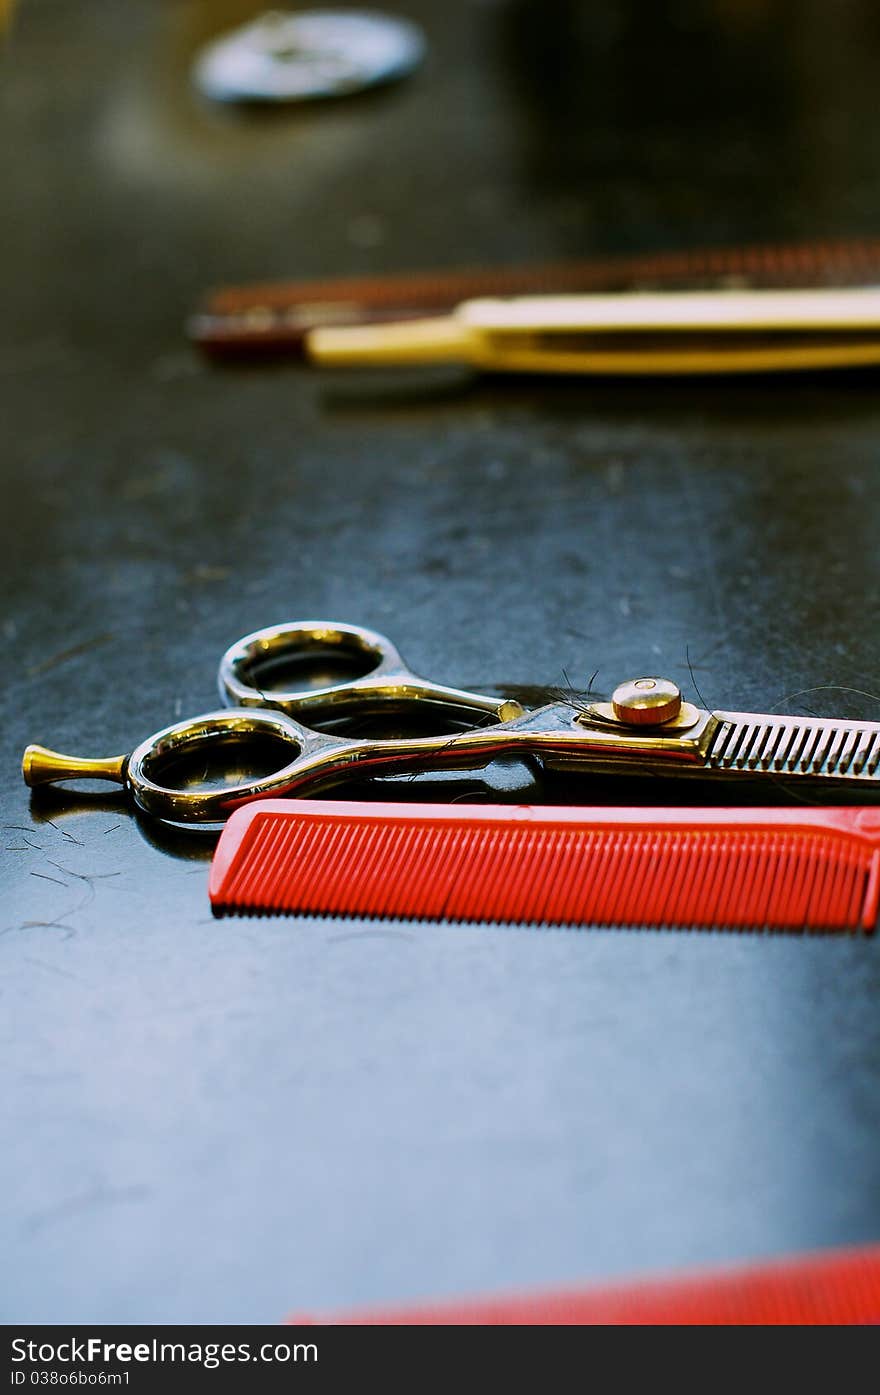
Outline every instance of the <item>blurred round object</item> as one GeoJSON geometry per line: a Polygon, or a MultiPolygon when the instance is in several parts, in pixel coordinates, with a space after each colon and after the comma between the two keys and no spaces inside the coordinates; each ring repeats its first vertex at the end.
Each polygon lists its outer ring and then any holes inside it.
{"type": "Polygon", "coordinates": [[[297,12],[271,11],[203,48],[192,71],[195,85],[205,96],[218,101],[292,102],[346,95],[405,76],[419,64],[426,48],[422,30],[408,21],[371,11],[349,10],[314,10],[297,12]]]}

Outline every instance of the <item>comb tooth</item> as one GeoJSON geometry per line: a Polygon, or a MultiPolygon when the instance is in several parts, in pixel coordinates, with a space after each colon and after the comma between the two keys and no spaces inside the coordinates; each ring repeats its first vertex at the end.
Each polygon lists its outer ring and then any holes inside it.
{"type": "MultiPolygon", "coordinates": [[[[510,918],[515,919],[515,909],[520,904],[522,897],[522,866],[523,856],[527,841],[522,828],[516,827],[512,832],[504,874],[504,888],[500,903],[509,908],[510,918]]],[[[542,840],[538,832],[535,842],[535,847],[540,848],[542,840]]]]}
{"type": "Polygon", "coordinates": [[[253,882],[253,874],[255,866],[260,866],[266,879],[267,890],[271,885],[271,871],[278,846],[286,841],[284,825],[268,825],[262,822],[254,824],[253,833],[247,853],[240,866],[239,873],[231,889],[231,894],[235,897],[248,894],[253,882]]]}
{"type": "Polygon", "coordinates": [[[398,868],[393,883],[398,901],[402,904],[415,904],[419,891],[423,895],[423,915],[432,917],[437,916],[448,892],[450,855],[449,838],[445,838],[440,846],[430,844],[430,829],[422,827],[415,829],[410,844],[409,854],[398,868]]]}
{"type": "Polygon", "coordinates": [[[819,773],[823,769],[830,747],[835,735],[835,729],[830,723],[822,726],[822,738],[814,755],[813,764],[813,769],[815,773],[819,773]]]}
{"type": "Polygon", "coordinates": [[[265,848],[270,853],[274,844],[283,839],[285,832],[283,824],[267,825],[256,823],[249,829],[249,835],[243,844],[238,863],[233,865],[227,881],[227,894],[232,901],[239,902],[247,896],[251,880],[251,866],[256,850],[265,848]]]}
{"type": "Polygon", "coordinates": [[[647,890],[656,875],[657,866],[656,847],[656,837],[651,830],[642,832],[628,829],[624,834],[621,850],[623,873],[612,887],[608,910],[610,923],[619,924],[629,922],[635,925],[650,924],[647,890]]]}
{"type": "Polygon", "coordinates": [[[718,916],[719,901],[724,890],[726,869],[729,859],[729,850],[727,836],[721,829],[713,840],[712,854],[703,888],[703,896],[699,918],[692,917],[693,923],[702,926],[716,925],[721,929],[727,923],[718,916]]]}
{"type": "Polygon", "coordinates": [[[692,885],[690,899],[680,895],[676,913],[684,925],[697,926],[707,923],[707,911],[716,877],[721,830],[713,830],[700,840],[702,846],[696,860],[695,876],[692,885]]]}
{"type": "Polygon", "coordinates": [[[756,724],[754,738],[742,755],[742,763],[746,765],[751,769],[755,769],[760,759],[760,754],[770,730],[768,725],[756,724]]]}
{"type": "Polygon", "coordinates": [[[337,895],[327,891],[328,914],[337,914],[345,910],[347,902],[345,883],[357,888],[357,911],[361,913],[365,899],[369,894],[371,883],[371,868],[375,866],[375,855],[378,849],[379,827],[370,820],[364,820],[353,831],[352,845],[348,861],[339,863],[340,870],[344,865],[345,877],[336,878],[337,895]]]}
{"type": "Polygon", "coordinates": [[[368,903],[387,854],[387,831],[370,819],[357,828],[350,848],[346,850],[345,829],[341,828],[342,837],[337,844],[334,839],[331,857],[316,861],[305,889],[309,897],[309,909],[317,913],[334,916],[346,913],[348,900],[346,886],[349,881],[358,888],[359,909],[368,903]]]}
{"type": "Polygon", "coordinates": [[[764,868],[767,864],[767,836],[762,838],[756,835],[749,836],[748,847],[745,851],[739,884],[741,891],[738,899],[742,925],[760,925],[763,905],[763,876],[764,868]]]}
{"type": "Polygon", "coordinates": [[[743,864],[748,858],[748,848],[725,832],[719,852],[718,876],[714,892],[714,905],[711,909],[713,918],[707,923],[725,927],[738,928],[745,917],[748,901],[740,898],[743,864]]]}
{"type": "MultiPolygon", "coordinates": [[[[371,876],[370,898],[365,908],[365,915],[379,918],[393,915],[397,899],[397,880],[402,862],[405,854],[404,850],[409,841],[407,829],[402,824],[381,831],[379,841],[371,859],[376,865],[376,875],[371,876]]],[[[435,846],[431,872],[433,876],[438,850],[442,856],[444,840],[440,839],[435,846]]]]}
{"type": "Polygon", "coordinates": [[[707,851],[701,884],[701,898],[698,918],[693,916],[688,917],[696,926],[714,926],[713,909],[715,903],[718,878],[726,833],[725,829],[717,829],[709,836],[707,851]]]}
{"type": "Polygon", "coordinates": [[[600,922],[609,925],[619,925],[625,906],[630,912],[629,919],[632,924],[642,924],[643,907],[639,898],[639,888],[646,871],[646,863],[649,852],[649,834],[623,829],[615,849],[612,874],[606,879],[604,901],[600,922]]]}
{"type": "Polygon", "coordinates": [[[693,923],[700,928],[715,926],[726,929],[726,923],[718,914],[719,900],[724,887],[724,881],[728,856],[728,840],[725,830],[719,830],[713,841],[712,855],[703,888],[703,902],[699,919],[693,919],[693,923]]]}
{"type": "Polygon", "coordinates": [[[792,751],[798,743],[798,739],[801,734],[801,728],[796,722],[791,725],[785,725],[785,731],[780,743],[777,747],[777,752],[773,758],[773,764],[774,770],[783,770],[788,769],[792,751]]]}
{"type": "Polygon", "coordinates": [[[532,921],[545,924],[559,924],[559,911],[564,904],[571,873],[571,858],[572,852],[569,834],[563,830],[557,830],[553,836],[553,856],[546,875],[537,890],[532,912],[532,921]]]}
{"type": "Polygon", "coordinates": [[[554,833],[553,857],[534,902],[531,919],[536,922],[546,924],[561,924],[560,913],[566,902],[571,878],[572,862],[572,840],[568,831],[559,830],[554,833]]]}
{"type": "Polygon", "coordinates": [[[468,880],[457,866],[451,882],[452,891],[450,905],[454,906],[456,918],[464,920],[472,918],[505,920],[512,919],[511,910],[521,889],[522,863],[529,860],[524,856],[523,829],[514,826],[505,840],[494,845],[494,854],[490,859],[484,833],[476,829],[470,836],[473,840],[473,874],[468,880]],[[494,880],[492,875],[496,864],[500,873],[494,880]]]}
{"type": "Polygon", "coordinates": [[[619,830],[605,831],[598,836],[598,849],[600,856],[594,878],[589,876],[589,869],[584,865],[583,875],[579,880],[579,889],[583,893],[577,909],[587,923],[594,925],[608,925],[607,910],[608,899],[621,856],[622,834],[619,830]]]}
{"type": "Polygon", "coordinates": [[[878,912],[878,900],[880,900],[880,848],[875,848],[870,855],[870,859],[864,894],[864,900],[861,908],[860,921],[862,928],[868,931],[874,930],[878,912]]]}
{"type": "Polygon", "coordinates": [[[816,749],[821,740],[823,733],[823,728],[817,724],[808,729],[808,737],[802,751],[799,764],[802,772],[806,772],[813,765],[816,749]]]}
{"type": "MultiPolygon", "coordinates": [[[[475,913],[481,914],[483,907],[481,895],[481,886],[486,865],[486,851],[483,839],[463,828],[454,831],[450,838],[443,873],[443,886],[441,913],[454,919],[463,919],[467,911],[462,901],[470,893],[474,898],[475,913]],[[468,854],[473,843],[473,856],[468,867],[468,854]]],[[[502,887],[502,902],[506,890],[502,887]]]]}
{"type": "Polygon", "coordinates": [[[866,762],[866,767],[869,774],[873,776],[880,761],[880,732],[874,738],[873,748],[866,762]]]}
{"type": "Polygon", "coordinates": [[[789,860],[789,869],[787,893],[778,913],[778,924],[789,930],[802,930],[806,915],[806,884],[810,871],[810,852],[809,841],[799,840],[797,844],[792,844],[789,860]]]}
{"type": "Polygon", "coordinates": [[[697,860],[696,873],[690,898],[682,894],[679,898],[677,914],[683,924],[692,925],[702,925],[710,922],[707,911],[717,863],[720,835],[720,830],[714,830],[700,836],[701,853],[697,860]]]}
{"type": "MultiPolygon", "coordinates": [[[[822,901],[823,849],[819,840],[813,835],[805,844],[803,851],[802,879],[799,885],[798,897],[793,914],[796,918],[798,928],[809,929],[813,927],[815,913],[822,901]]],[[[844,880],[847,869],[843,868],[844,880]]]]}
{"type": "Polygon", "coordinates": [[[853,892],[853,897],[849,908],[851,917],[847,921],[844,928],[856,929],[863,924],[872,872],[873,864],[873,854],[869,849],[861,848],[854,859],[858,866],[853,892]]]}
{"type": "MultiPolygon", "coordinates": [[[[625,907],[629,904],[633,873],[632,842],[632,834],[629,829],[623,829],[617,840],[609,875],[605,881],[603,902],[597,909],[597,925],[619,925],[625,912],[625,907]]],[[[637,923],[637,908],[633,908],[632,923],[637,923]]]]}
{"type": "Polygon", "coordinates": [[[291,837],[275,859],[269,875],[270,894],[272,902],[285,910],[293,904],[300,904],[311,913],[327,913],[326,888],[333,883],[328,873],[334,862],[334,849],[341,837],[341,828],[337,825],[316,823],[313,830],[303,822],[293,823],[291,837]]]}
{"type": "Polygon", "coordinates": [[[781,771],[784,767],[788,758],[788,752],[796,736],[798,728],[793,725],[783,724],[783,735],[775,754],[773,762],[773,766],[776,771],[781,771]]]}
{"type": "Polygon", "coordinates": [[[793,887],[796,883],[799,861],[799,842],[795,839],[780,837],[779,863],[780,869],[768,888],[767,925],[773,927],[790,928],[788,917],[793,887]]]}
{"type": "Polygon", "coordinates": [[[855,774],[860,775],[865,767],[873,744],[876,739],[876,735],[863,734],[864,738],[856,753],[853,762],[853,770],[855,774]]]}
{"type": "Polygon", "coordinates": [[[811,921],[823,925],[833,924],[833,909],[836,883],[835,870],[839,862],[839,854],[833,857],[828,847],[820,844],[816,849],[817,874],[811,907],[811,921]]]}
{"type": "MultiPolygon", "coordinates": [[[[314,861],[323,848],[327,831],[318,824],[311,824],[294,818],[286,832],[287,836],[271,844],[265,864],[266,892],[267,908],[284,910],[292,892],[297,897],[297,903],[309,908],[308,897],[303,895],[304,882],[314,866],[314,861]]],[[[251,858],[250,874],[252,883],[258,864],[256,847],[251,858]]]]}
{"type": "Polygon", "coordinates": [[[804,930],[807,922],[807,907],[816,877],[816,859],[812,858],[813,845],[811,840],[801,840],[792,857],[792,877],[787,906],[782,924],[793,930],[804,930]]]}
{"type": "Polygon", "coordinates": [[[519,922],[527,922],[531,917],[532,898],[536,879],[543,874],[552,845],[552,834],[547,830],[541,830],[538,834],[536,842],[536,856],[532,858],[518,858],[515,870],[515,874],[511,887],[511,903],[510,919],[519,922]]]}
{"type": "Polygon", "coordinates": [[[845,880],[841,888],[842,894],[837,916],[832,923],[832,928],[845,929],[849,927],[855,928],[859,926],[870,860],[863,855],[863,849],[853,849],[844,852],[845,880]]]}
{"type": "Polygon", "coordinates": [[[252,849],[247,870],[248,883],[252,896],[257,874],[264,878],[266,909],[283,910],[285,888],[291,880],[291,867],[295,875],[311,866],[308,855],[310,847],[320,847],[321,829],[295,821],[288,827],[279,829],[282,836],[272,837],[273,829],[271,824],[262,823],[258,825],[261,836],[258,844],[256,840],[252,849]],[[304,846],[304,856],[299,856],[300,850],[304,846]]]}
{"type": "Polygon", "coordinates": [[[758,912],[760,905],[759,895],[762,870],[766,856],[765,847],[766,838],[750,832],[745,839],[728,836],[736,851],[736,864],[729,912],[737,928],[761,924],[758,912]]]}
{"type": "Polygon", "coordinates": [[[319,826],[315,826],[295,820],[289,828],[281,827],[280,832],[282,836],[269,840],[266,835],[273,827],[262,820],[257,826],[261,834],[258,847],[256,840],[252,851],[247,870],[248,882],[252,894],[257,872],[265,878],[267,909],[284,910],[284,889],[290,879],[290,866],[298,872],[309,869],[309,848],[320,846],[321,830],[319,826]]]}
{"type": "Polygon", "coordinates": [[[595,908],[601,901],[618,835],[614,830],[605,829],[593,836],[594,864],[591,869],[585,864],[582,875],[578,878],[578,899],[575,905],[576,914],[587,923],[599,923],[595,913],[595,908]]]}
{"type": "Polygon", "coordinates": [[[798,724],[794,730],[794,737],[791,745],[788,750],[785,765],[788,771],[793,772],[796,768],[800,755],[809,733],[809,727],[798,724]]]}
{"type": "Polygon", "coordinates": [[[446,839],[442,864],[436,870],[438,896],[440,912],[444,917],[456,920],[480,918],[484,904],[483,884],[487,869],[492,865],[493,853],[497,854],[497,846],[493,841],[478,837],[478,831],[462,828],[449,831],[450,836],[446,839]]]}
{"type": "MultiPolygon", "coordinates": [[[[559,884],[559,899],[556,908],[556,921],[561,925],[566,925],[576,913],[576,891],[579,884],[579,874],[585,868],[595,865],[601,855],[597,847],[597,836],[590,830],[586,830],[586,836],[579,838],[573,829],[568,829],[565,834],[566,842],[565,871],[559,884]]],[[[600,836],[600,841],[604,841],[604,837],[600,836]]]]}
{"type": "Polygon", "coordinates": [[[723,761],[724,766],[728,768],[732,766],[739,767],[741,759],[741,751],[747,746],[754,728],[751,723],[739,723],[738,730],[733,739],[728,745],[723,761]]]}
{"type": "Polygon", "coordinates": [[[754,839],[754,866],[750,897],[751,923],[764,929],[767,925],[767,911],[770,887],[773,879],[773,869],[779,854],[779,839],[775,833],[767,833],[760,835],[756,833],[754,839]]]}
{"type": "MultiPolygon", "coordinates": [[[[397,897],[402,893],[406,879],[407,865],[413,851],[411,845],[417,841],[407,835],[406,827],[400,826],[390,832],[381,861],[381,875],[375,879],[371,915],[393,915],[397,897]]],[[[434,880],[435,865],[424,871],[434,880]]],[[[440,842],[435,854],[445,852],[440,842]]],[[[436,854],[431,860],[433,865],[437,858],[436,854]]]]}
{"type": "MultiPolygon", "coordinates": [[[[350,865],[350,850],[346,854],[342,824],[332,821],[321,825],[321,836],[316,840],[301,838],[295,847],[291,844],[289,854],[291,865],[296,857],[298,887],[296,904],[301,905],[313,915],[332,915],[336,909],[335,902],[340,880],[335,871],[344,857],[350,865]]],[[[283,882],[283,875],[279,867],[277,899],[288,910],[294,904],[283,882]]],[[[366,835],[371,829],[364,829],[366,835]]]]}
{"type": "Polygon", "coordinates": [[[846,773],[852,757],[859,734],[858,729],[849,728],[845,733],[845,738],[837,755],[836,763],[838,773],[842,775],[846,773]]]}
{"type": "Polygon", "coordinates": [[[866,877],[866,869],[862,859],[851,853],[849,857],[848,893],[842,911],[842,915],[837,923],[840,928],[844,928],[848,925],[859,925],[861,907],[864,901],[864,888],[866,877]]]}
{"type": "Polygon", "coordinates": [[[813,838],[813,860],[816,871],[814,878],[812,896],[806,909],[805,920],[807,928],[817,922],[826,923],[836,929],[844,929],[848,905],[852,898],[852,879],[854,868],[848,850],[842,850],[836,855],[821,843],[820,838],[813,838]]]}
{"type": "Polygon", "coordinates": [[[658,835],[655,839],[656,848],[655,863],[656,870],[653,880],[648,882],[645,889],[646,910],[643,918],[644,922],[653,925],[665,925],[666,908],[676,882],[680,840],[676,837],[665,839],[658,835]]]}
{"type": "Polygon", "coordinates": [[[303,899],[300,903],[305,909],[326,915],[337,915],[346,908],[346,887],[350,887],[350,894],[356,899],[359,911],[368,893],[372,866],[378,865],[375,859],[380,847],[381,827],[365,818],[354,830],[348,848],[344,839],[339,843],[339,854],[334,862],[316,859],[303,889],[303,899]],[[324,885],[320,908],[312,901],[322,881],[324,885]]]}
{"type": "Polygon", "coordinates": [[[830,873],[829,879],[831,886],[825,911],[825,920],[829,927],[843,929],[849,926],[856,928],[859,922],[859,913],[863,900],[865,867],[861,849],[840,849],[830,873]]]}
{"type": "Polygon", "coordinates": [[[400,826],[388,825],[377,825],[371,831],[372,844],[367,865],[368,871],[363,900],[363,914],[368,917],[374,917],[381,914],[385,904],[383,894],[386,884],[390,886],[393,880],[394,868],[389,855],[393,852],[393,846],[404,830],[400,826]]]}
{"type": "Polygon", "coordinates": [[[279,870],[276,899],[289,911],[299,907],[311,914],[331,916],[337,911],[340,898],[340,879],[336,876],[337,868],[347,863],[349,869],[356,867],[362,856],[362,845],[368,827],[360,825],[349,840],[343,823],[335,818],[321,821],[321,836],[317,843],[302,836],[288,847],[288,878],[286,886],[283,873],[279,870]]]}
{"type": "Polygon", "coordinates": [[[715,737],[713,744],[710,758],[714,764],[720,764],[728,742],[735,729],[736,724],[729,721],[724,721],[720,727],[715,737]]]}
{"type": "Polygon", "coordinates": [[[654,831],[650,837],[645,859],[645,873],[640,890],[641,913],[639,917],[640,923],[652,926],[662,926],[661,908],[671,871],[669,864],[667,841],[659,831],[654,831]]]}
{"type": "Polygon", "coordinates": [[[793,849],[792,867],[785,909],[781,924],[786,928],[801,931],[805,928],[805,910],[811,872],[810,845],[809,840],[799,840],[793,849]]]}
{"type": "Polygon", "coordinates": [[[767,770],[769,769],[773,759],[775,751],[785,730],[784,726],[780,723],[774,723],[771,728],[770,737],[764,748],[761,759],[761,763],[762,769],[767,770]]]}
{"type": "Polygon", "coordinates": [[[816,889],[817,873],[817,846],[815,838],[811,838],[802,845],[799,861],[797,881],[793,889],[790,911],[792,929],[808,927],[810,918],[808,912],[812,895],[816,889]]]}
{"type": "Polygon", "coordinates": [[[651,891],[661,873],[662,860],[661,841],[656,832],[645,833],[629,832],[626,839],[624,855],[627,864],[635,863],[636,875],[622,880],[613,912],[617,922],[630,918],[634,923],[642,925],[655,925],[659,923],[651,891]],[[621,904],[624,898],[632,907],[631,916],[627,917],[627,905],[621,904]]]}
{"type": "MultiPolygon", "coordinates": [[[[535,859],[523,858],[523,853],[533,840],[537,848],[543,848],[544,839],[540,830],[529,831],[515,825],[506,839],[495,885],[496,914],[492,914],[492,919],[504,918],[514,922],[519,918],[518,912],[523,902],[523,894],[526,889],[526,877],[533,878],[544,874],[544,863],[540,851],[535,859]],[[529,868],[523,868],[518,864],[531,861],[529,868]]],[[[484,897],[482,902],[484,915],[488,904],[484,897]]]]}
{"type": "Polygon", "coordinates": [[[674,854],[670,857],[677,874],[671,880],[669,900],[662,910],[662,923],[676,924],[681,922],[684,912],[698,900],[699,890],[710,853],[710,835],[698,832],[690,835],[683,833],[677,837],[674,854]]]}
{"type": "Polygon", "coordinates": [[[839,729],[828,753],[825,766],[828,773],[834,773],[840,753],[847,734],[847,728],[839,729]]]}
{"type": "Polygon", "coordinates": [[[745,843],[740,840],[734,840],[738,850],[736,864],[735,883],[732,887],[731,914],[736,920],[738,926],[759,924],[757,913],[759,903],[757,895],[760,884],[760,873],[766,856],[763,839],[750,835],[745,843]]]}
{"type": "Polygon", "coordinates": [[[656,885],[650,888],[651,902],[651,924],[661,926],[668,923],[669,908],[682,872],[687,864],[698,856],[698,845],[696,840],[690,857],[682,856],[682,839],[676,831],[671,836],[659,840],[659,869],[656,885]]]}
{"type": "Polygon", "coordinates": [[[565,856],[556,892],[554,911],[554,922],[563,925],[572,919],[575,908],[575,890],[578,870],[595,863],[595,839],[592,832],[587,830],[580,853],[577,847],[577,839],[570,829],[565,832],[565,856]]]}
{"type": "Polygon", "coordinates": [[[585,873],[579,883],[580,895],[576,908],[578,916],[586,923],[599,924],[603,923],[600,911],[605,895],[605,891],[617,844],[620,836],[619,831],[612,830],[603,830],[595,835],[594,857],[589,876],[585,873]]]}
{"type": "Polygon", "coordinates": [[[769,879],[767,890],[767,899],[764,917],[765,927],[781,926],[785,923],[782,917],[786,903],[792,870],[792,853],[791,840],[780,836],[775,864],[775,875],[769,879]]]}
{"type": "Polygon", "coordinates": [[[484,909],[502,905],[504,898],[504,890],[507,886],[510,866],[515,857],[518,845],[515,840],[516,827],[512,826],[500,830],[493,846],[494,856],[487,863],[482,875],[472,879],[470,894],[462,908],[462,919],[482,918],[484,909]]]}

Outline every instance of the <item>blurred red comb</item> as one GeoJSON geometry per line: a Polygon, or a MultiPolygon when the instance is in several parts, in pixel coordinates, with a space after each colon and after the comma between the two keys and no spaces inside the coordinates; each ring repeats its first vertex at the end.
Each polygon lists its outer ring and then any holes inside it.
{"type": "Polygon", "coordinates": [[[880,1244],[800,1256],[751,1265],[655,1279],[582,1286],[538,1293],[452,1300],[338,1314],[319,1318],[296,1315],[287,1320],[292,1324],[405,1325],[860,1325],[880,1322],[880,1244]]]}

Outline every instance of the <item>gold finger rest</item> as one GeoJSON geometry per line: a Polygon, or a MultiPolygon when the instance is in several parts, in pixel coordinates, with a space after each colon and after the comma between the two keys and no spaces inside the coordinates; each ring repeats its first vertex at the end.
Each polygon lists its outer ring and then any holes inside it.
{"type": "Polygon", "coordinates": [[[49,749],[37,744],[31,744],[25,750],[22,761],[22,772],[26,784],[31,787],[54,783],[61,780],[89,778],[124,784],[128,757],[124,755],[101,759],[73,757],[49,749]]]}

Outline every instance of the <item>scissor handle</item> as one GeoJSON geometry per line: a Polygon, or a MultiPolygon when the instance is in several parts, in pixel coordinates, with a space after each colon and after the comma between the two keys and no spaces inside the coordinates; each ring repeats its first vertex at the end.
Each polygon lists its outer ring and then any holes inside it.
{"type": "Polygon", "coordinates": [[[438,684],[417,676],[406,664],[390,638],[364,627],[329,621],[295,621],[265,628],[243,637],[228,649],[220,661],[219,684],[223,700],[233,706],[271,708],[306,719],[310,714],[339,715],[374,704],[383,707],[405,707],[414,700],[443,709],[456,709],[459,713],[505,721],[523,713],[519,703],[438,684]],[[265,691],[254,679],[259,666],[302,661],[304,666],[309,659],[341,663],[353,675],[314,686],[265,691]]]}
{"type": "Polygon", "coordinates": [[[129,755],[98,759],[69,756],[34,744],[27,747],[21,764],[25,783],[33,788],[75,780],[106,780],[122,785],[140,809],[172,823],[221,823],[240,804],[269,793],[283,795],[293,779],[305,779],[314,786],[314,765],[335,767],[336,757],[343,765],[353,743],[309,730],[281,712],[225,709],[171,725],[146,740],[129,755]],[[217,788],[188,788],[166,782],[170,765],[188,761],[197,768],[203,755],[206,759],[206,772],[219,747],[263,743],[268,760],[269,773],[217,788]]]}
{"type": "Polygon", "coordinates": [[[349,743],[307,729],[280,711],[237,709],[212,712],[171,725],[144,741],[128,758],[125,783],[139,809],[172,823],[221,823],[241,804],[271,793],[284,794],[288,772],[307,770],[315,758],[323,763],[331,748],[345,749],[349,743]],[[188,789],[163,782],[163,773],[177,761],[196,765],[203,754],[209,763],[224,746],[252,747],[261,741],[267,749],[271,767],[268,773],[217,788],[188,789]]]}

